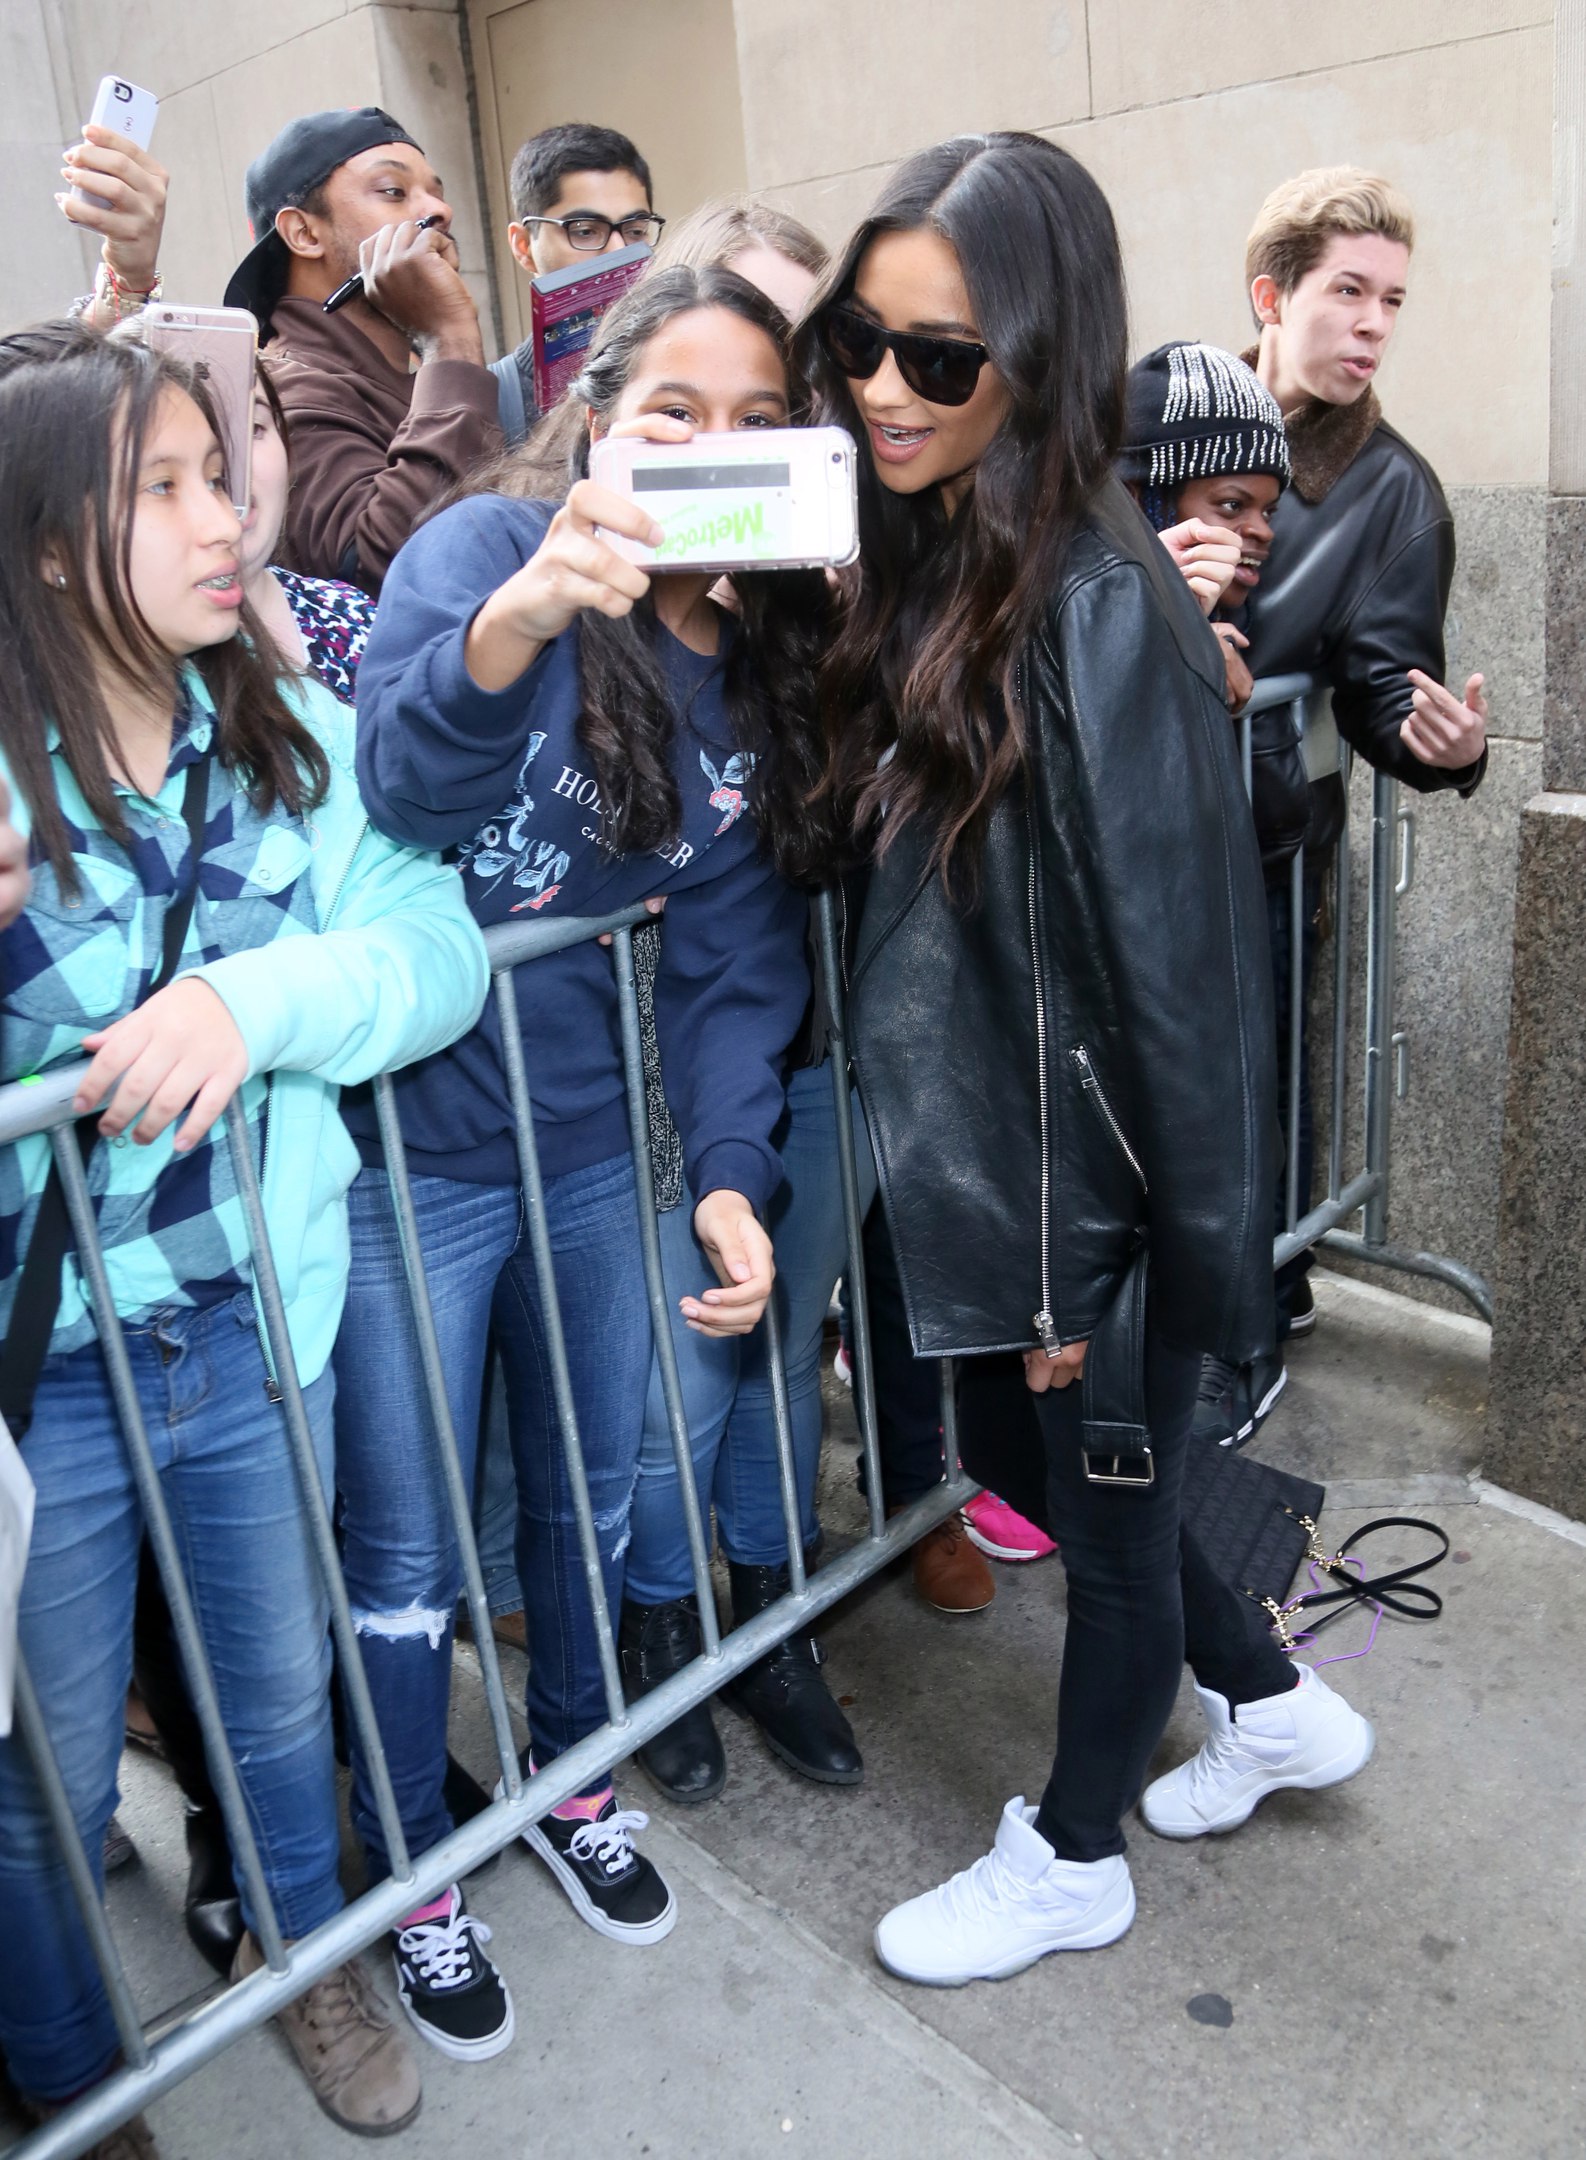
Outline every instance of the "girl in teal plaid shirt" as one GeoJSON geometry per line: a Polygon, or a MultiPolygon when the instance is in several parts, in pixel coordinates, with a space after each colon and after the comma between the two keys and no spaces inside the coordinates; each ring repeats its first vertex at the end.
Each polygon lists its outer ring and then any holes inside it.
{"type": "MultiPolygon", "coordinates": [[[[487,987],[484,951],[451,869],[370,829],[352,775],[352,714],[313,679],[279,680],[243,598],[237,519],[202,386],[144,348],[57,326],[0,341],[0,769],[32,857],[32,893],[0,940],[4,1025],[0,1078],[26,1077],[89,1053],[73,1106],[88,1122],[87,1177],[134,1382],[282,1935],[303,1936],[340,1909],[326,1602],[297,1500],[281,1409],[263,1351],[229,1149],[210,1130],[238,1093],[249,1123],[311,1431],[329,1488],[333,1344],[346,1284],[345,1193],[358,1159],[337,1112],[337,1088],[430,1053],[473,1024],[487,987]]],[[[0,1150],[0,1391],[38,1492],[21,1603],[20,1641],[86,1851],[96,1870],[116,1791],[142,1521],[93,1316],[75,1260],[48,1251],[49,1144],[42,1136],[0,1150]]],[[[106,2073],[116,2058],[116,2030],[28,1763],[12,1739],[0,1744],[0,1891],[29,1948],[0,1968],[0,2042],[17,2085],[44,2114],[106,2073]]],[[[281,2019],[325,2111],[361,2132],[398,2129],[419,2107],[418,2074],[354,1964],[312,1987],[281,2019]]],[[[261,1963],[251,1932],[238,1955],[239,1977],[261,1963]]],[[[142,2125],[126,2150],[154,2150],[142,2125]]]]}

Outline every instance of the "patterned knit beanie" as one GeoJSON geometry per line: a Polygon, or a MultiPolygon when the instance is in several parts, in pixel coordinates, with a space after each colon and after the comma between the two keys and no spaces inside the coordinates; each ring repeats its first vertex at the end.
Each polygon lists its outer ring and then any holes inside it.
{"type": "Polygon", "coordinates": [[[1250,367],[1229,352],[1202,342],[1181,342],[1161,346],[1134,365],[1128,375],[1125,444],[1117,462],[1120,477],[1154,493],[1168,494],[1188,480],[1221,473],[1273,475],[1286,488],[1292,476],[1281,408],[1250,367]]]}

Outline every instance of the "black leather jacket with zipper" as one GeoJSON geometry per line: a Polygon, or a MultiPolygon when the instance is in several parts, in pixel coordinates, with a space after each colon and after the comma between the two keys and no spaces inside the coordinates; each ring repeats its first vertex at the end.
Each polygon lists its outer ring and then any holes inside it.
{"type": "Polygon", "coordinates": [[[872,871],[851,956],[851,1041],[918,1356],[964,1355],[1090,1340],[1084,1384],[1088,1444],[1128,1449],[1144,1425],[1143,1354],[1147,1279],[1154,1327],[1179,1348],[1245,1359],[1271,1341],[1275,1115],[1274,1030],[1262,871],[1225,702],[1222,654],[1185,583],[1122,488],[1109,484],[1078,535],[1041,630],[1019,665],[1019,691],[1031,746],[1029,785],[1006,795],[993,816],[974,905],[957,906],[924,870],[924,838],[908,827],[872,871]]]}

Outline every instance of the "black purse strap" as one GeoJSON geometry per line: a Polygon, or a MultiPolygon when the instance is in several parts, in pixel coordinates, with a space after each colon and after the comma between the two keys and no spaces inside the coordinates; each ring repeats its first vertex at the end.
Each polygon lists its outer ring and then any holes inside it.
{"type": "MultiPolygon", "coordinates": [[[[31,1424],[35,1393],[63,1295],[63,1261],[72,1241],[64,1187],[53,1157],[18,1282],[5,1342],[0,1348],[0,1412],[19,1445],[31,1424]]],[[[181,810],[189,841],[190,875],[165,912],[160,962],[138,1004],[165,987],[175,975],[195,905],[199,882],[208,788],[209,756],[199,757],[188,767],[181,810]]],[[[99,1114],[97,1110],[75,1121],[75,1137],[85,1166],[93,1149],[99,1114]]]]}
{"type": "Polygon", "coordinates": [[[1408,1620],[1430,1621],[1442,1615],[1443,1601],[1438,1593],[1417,1579],[1447,1558],[1452,1542],[1441,1526],[1422,1518],[1384,1516],[1368,1521],[1343,1540],[1337,1552],[1330,1555],[1322,1548],[1314,1521],[1285,1508],[1305,1530],[1310,1544],[1306,1559],[1331,1578],[1336,1588],[1312,1590],[1278,1608],[1272,1601],[1260,1599],[1286,1647],[1296,1615],[1316,1613],[1319,1617],[1304,1622],[1306,1632],[1312,1635],[1359,1606],[1382,1608],[1408,1620]],[[1377,1576],[1353,1573],[1346,1563],[1365,1539],[1390,1528],[1422,1532],[1437,1541],[1437,1550],[1417,1561],[1406,1563],[1377,1576]]]}

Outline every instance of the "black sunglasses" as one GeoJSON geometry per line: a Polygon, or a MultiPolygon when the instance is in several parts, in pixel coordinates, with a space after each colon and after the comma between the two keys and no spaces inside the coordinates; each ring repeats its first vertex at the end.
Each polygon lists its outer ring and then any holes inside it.
{"type": "Polygon", "coordinates": [[[841,372],[851,379],[869,380],[878,372],[887,349],[893,352],[904,384],[925,402],[944,407],[962,406],[970,400],[990,355],[985,345],[967,340],[887,331],[869,318],[840,306],[829,308],[819,319],[819,336],[826,353],[841,372]]]}

